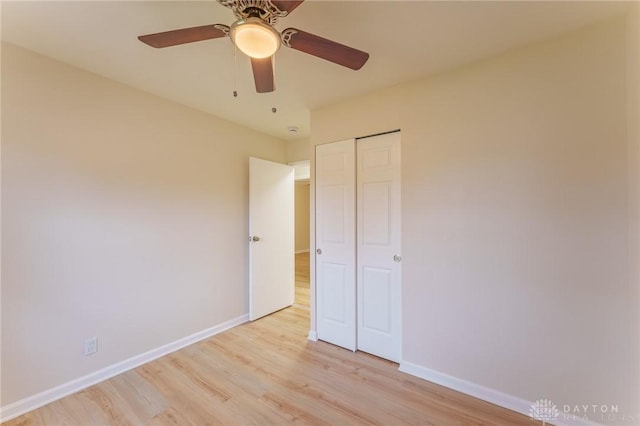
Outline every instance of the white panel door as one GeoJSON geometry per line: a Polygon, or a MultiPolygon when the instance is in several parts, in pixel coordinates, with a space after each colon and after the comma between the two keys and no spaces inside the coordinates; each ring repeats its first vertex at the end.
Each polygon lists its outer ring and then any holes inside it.
{"type": "Polygon", "coordinates": [[[401,354],[401,276],[400,181],[400,132],[388,134],[359,139],[357,145],[357,307],[358,314],[357,341],[358,349],[399,363],[401,354]]]}
{"type": "Polygon", "coordinates": [[[250,291],[250,320],[254,320],[294,304],[294,286],[294,167],[255,158],[250,158],[249,219],[250,269],[249,273],[250,291]]]}
{"type": "Polygon", "coordinates": [[[356,347],[355,242],[355,140],[349,140],[316,146],[316,291],[317,335],[319,339],[356,351],[356,347]]]}

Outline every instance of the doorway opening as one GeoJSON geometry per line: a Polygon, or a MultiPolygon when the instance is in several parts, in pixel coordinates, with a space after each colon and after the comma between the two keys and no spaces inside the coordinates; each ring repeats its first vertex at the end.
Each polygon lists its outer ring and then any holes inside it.
{"type": "Polygon", "coordinates": [[[295,316],[302,323],[310,323],[310,307],[309,244],[310,202],[309,193],[310,185],[308,160],[306,166],[306,173],[300,173],[300,167],[288,165],[251,157],[249,163],[249,319],[253,321],[281,310],[285,308],[298,305],[301,309],[295,316]],[[296,274],[296,253],[298,257],[298,273],[296,274]]]}

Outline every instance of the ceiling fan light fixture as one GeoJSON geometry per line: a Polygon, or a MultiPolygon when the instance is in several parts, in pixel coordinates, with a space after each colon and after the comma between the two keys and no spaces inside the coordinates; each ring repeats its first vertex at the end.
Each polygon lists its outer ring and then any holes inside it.
{"type": "Polygon", "coordinates": [[[250,18],[238,20],[231,25],[229,35],[234,44],[245,54],[251,58],[260,59],[271,57],[279,48],[281,44],[279,33],[272,27],[258,18],[250,17],[250,18]]]}

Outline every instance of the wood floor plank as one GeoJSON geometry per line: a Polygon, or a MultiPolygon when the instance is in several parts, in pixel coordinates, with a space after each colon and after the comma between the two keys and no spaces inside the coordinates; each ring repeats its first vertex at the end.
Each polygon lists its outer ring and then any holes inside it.
{"type": "Polygon", "coordinates": [[[362,352],[352,352],[324,342],[312,342],[307,339],[309,327],[309,253],[296,254],[296,301],[293,306],[256,321],[239,326],[62,399],[3,424],[7,426],[172,425],[428,425],[438,426],[459,425],[533,425],[538,423],[525,416],[400,372],[397,364],[362,352]]]}

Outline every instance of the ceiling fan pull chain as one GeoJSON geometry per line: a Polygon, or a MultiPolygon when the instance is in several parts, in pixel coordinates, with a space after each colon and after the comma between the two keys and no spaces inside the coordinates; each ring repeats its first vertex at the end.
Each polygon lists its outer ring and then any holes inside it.
{"type": "Polygon", "coordinates": [[[234,51],[234,68],[233,72],[234,78],[234,85],[233,96],[236,97],[238,96],[237,89],[237,48],[234,43],[233,45],[234,51]]]}
{"type": "MultiPolygon", "coordinates": [[[[276,58],[274,54],[271,58],[272,62],[272,66],[273,82],[273,87],[275,91],[276,70],[276,58]]],[[[277,111],[277,109],[276,107],[272,107],[272,113],[274,113],[274,115],[277,111]]]]}

